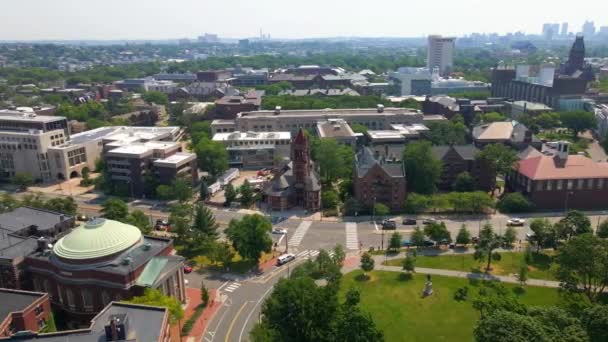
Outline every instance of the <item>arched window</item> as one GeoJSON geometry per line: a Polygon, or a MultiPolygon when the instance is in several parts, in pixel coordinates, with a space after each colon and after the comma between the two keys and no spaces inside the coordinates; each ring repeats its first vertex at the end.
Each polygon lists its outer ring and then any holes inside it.
{"type": "Polygon", "coordinates": [[[70,309],[75,309],[75,302],[74,295],[73,291],[70,288],[66,288],[66,291],[67,303],[70,309]]]}
{"type": "Polygon", "coordinates": [[[93,309],[93,298],[90,290],[86,289],[82,289],[81,292],[84,310],[87,311],[92,311],[93,309]]]}
{"type": "Polygon", "coordinates": [[[111,302],[111,299],[107,291],[103,290],[101,294],[103,306],[105,307],[106,306],[111,302]]]}

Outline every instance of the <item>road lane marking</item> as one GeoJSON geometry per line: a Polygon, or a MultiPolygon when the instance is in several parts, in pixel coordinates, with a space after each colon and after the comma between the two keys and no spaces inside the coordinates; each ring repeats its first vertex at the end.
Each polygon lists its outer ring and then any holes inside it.
{"type": "Polygon", "coordinates": [[[302,221],[299,225],[294,234],[290,239],[288,242],[289,247],[290,246],[299,246],[302,240],[310,227],[312,223],[312,221],[302,221]]]}
{"type": "Polygon", "coordinates": [[[314,250],[310,252],[309,255],[312,258],[316,257],[320,252],[321,251],[316,250],[314,250]]]}
{"type": "Polygon", "coordinates": [[[219,286],[217,290],[219,291],[230,282],[228,281],[224,282],[220,287],[219,286]]]}
{"type": "Polygon", "coordinates": [[[278,245],[276,246],[280,246],[283,239],[285,238],[286,234],[282,234],[280,238],[279,239],[276,244],[278,245]]]}
{"type": "Polygon", "coordinates": [[[247,326],[248,322],[255,311],[257,306],[259,306],[262,300],[267,296],[269,292],[273,290],[274,287],[270,287],[259,299],[255,304],[254,306],[247,317],[242,327],[241,331],[239,335],[239,340],[237,341],[241,342],[244,331],[247,326]]]}
{"type": "Polygon", "coordinates": [[[301,252],[296,255],[296,257],[304,257],[308,255],[309,254],[309,250],[305,250],[301,252]]]}
{"type": "Polygon", "coordinates": [[[352,222],[347,222],[345,226],[346,236],[346,248],[349,249],[357,249],[359,248],[358,243],[357,228],[357,224],[352,222]]]}
{"type": "Polygon", "coordinates": [[[239,283],[235,282],[225,288],[225,291],[233,293],[232,292],[234,291],[240,287],[242,285],[239,283]]]}
{"type": "Polygon", "coordinates": [[[225,342],[228,342],[229,340],[230,335],[234,325],[241,312],[242,312],[246,305],[249,304],[249,301],[246,302],[245,301],[241,307],[240,307],[230,324],[225,338],[225,342]]]}

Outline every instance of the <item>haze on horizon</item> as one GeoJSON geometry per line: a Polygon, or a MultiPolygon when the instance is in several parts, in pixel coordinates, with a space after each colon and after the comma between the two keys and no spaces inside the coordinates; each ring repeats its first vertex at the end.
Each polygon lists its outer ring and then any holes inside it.
{"type": "Polygon", "coordinates": [[[608,1],[590,0],[567,1],[563,0],[512,0],[507,2],[495,0],[440,0],[430,3],[421,1],[387,0],[364,1],[360,0],[244,0],[220,1],[198,0],[112,0],[85,2],[70,0],[3,0],[0,15],[0,40],[117,40],[194,38],[206,32],[218,34],[221,38],[238,38],[259,36],[260,29],[276,38],[363,37],[420,37],[432,34],[460,36],[474,32],[491,33],[522,32],[538,34],[545,22],[569,23],[570,32],[579,32],[585,20],[595,20],[596,27],[608,25],[608,17],[601,15],[608,12],[608,1]]]}

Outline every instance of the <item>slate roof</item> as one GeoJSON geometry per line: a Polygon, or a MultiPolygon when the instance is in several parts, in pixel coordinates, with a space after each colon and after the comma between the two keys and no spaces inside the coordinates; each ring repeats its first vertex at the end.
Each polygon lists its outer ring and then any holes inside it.
{"type": "Polygon", "coordinates": [[[377,165],[385,171],[389,176],[394,177],[405,177],[405,171],[402,163],[397,163],[385,162],[381,160],[376,159],[373,154],[370,148],[365,147],[356,154],[355,164],[356,174],[359,178],[364,177],[373,167],[377,165]]]}
{"type": "Polygon", "coordinates": [[[0,323],[9,315],[14,312],[18,312],[22,311],[26,309],[33,303],[37,300],[45,295],[45,293],[25,291],[6,289],[0,288],[0,323]]]}
{"type": "Polygon", "coordinates": [[[0,214],[0,228],[13,232],[17,232],[32,226],[36,226],[38,231],[52,230],[59,223],[71,218],[71,217],[57,212],[41,209],[26,207],[20,207],[10,212],[0,214]]]}
{"type": "Polygon", "coordinates": [[[460,155],[463,160],[475,160],[476,155],[478,152],[480,150],[473,145],[453,145],[451,146],[447,145],[442,146],[432,146],[432,152],[436,158],[442,160],[449,151],[453,150],[460,155]]]}

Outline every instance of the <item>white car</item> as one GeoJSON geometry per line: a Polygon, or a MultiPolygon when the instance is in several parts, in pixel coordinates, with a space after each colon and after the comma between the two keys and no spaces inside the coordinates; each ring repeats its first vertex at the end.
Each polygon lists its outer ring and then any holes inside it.
{"type": "Polygon", "coordinates": [[[512,218],[507,221],[507,225],[512,226],[522,226],[525,224],[525,220],[520,218],[512,218]]]}
{"type": "Polygon", "coordinates": [[[275,228],[272,230],[272,234],[285,234],[288,232],[286,231],[288,230],[279,228],[275,228]]]}

